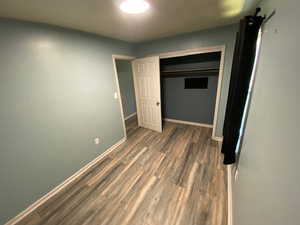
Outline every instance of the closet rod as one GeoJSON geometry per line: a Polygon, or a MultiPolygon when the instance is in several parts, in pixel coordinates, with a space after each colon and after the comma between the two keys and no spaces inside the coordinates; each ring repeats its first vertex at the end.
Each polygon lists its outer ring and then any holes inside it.
{"type": "Polygon", "coordinates": [[[209,69],[205,70],[200,70],[184,71],[179,71],[169,72],[165,72],[161,71],[161,75],[165,76],[168,75],[179,75],[192,74],[207,73],[215,73],[219,72],[219,69],[209,69]]]}

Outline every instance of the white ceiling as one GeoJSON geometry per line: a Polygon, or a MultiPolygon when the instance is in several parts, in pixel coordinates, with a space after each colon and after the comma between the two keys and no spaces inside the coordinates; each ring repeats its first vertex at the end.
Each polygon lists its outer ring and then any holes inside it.
{"type": "Polygon", "coordinates": [[[258,0],[148,0],[152,8],[144,14],[136,15],[125,14],[119,10],[119,5],[122,0],[21,0],[0,0],[0,17],[12,18],[56,25],[94,33],[113,38],[133,42],[138,42],[160,38],[193,31],[235,23],[244,15],[254,8],[258,0]]]}

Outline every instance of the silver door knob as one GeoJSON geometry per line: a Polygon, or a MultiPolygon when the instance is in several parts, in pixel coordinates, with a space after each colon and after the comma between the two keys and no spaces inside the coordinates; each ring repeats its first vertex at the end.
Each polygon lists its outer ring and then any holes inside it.
{"type": "Polygon", "coordinates": [[[160,104],[160,102],[156,102],[156,105],[159,106],[160,104]]]}

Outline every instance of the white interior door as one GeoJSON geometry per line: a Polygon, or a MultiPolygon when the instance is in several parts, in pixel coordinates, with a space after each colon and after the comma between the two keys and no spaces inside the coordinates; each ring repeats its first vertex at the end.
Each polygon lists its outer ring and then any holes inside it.
{"type": "Polygon", "coordinates": [[[154,57],[149,57],[145,58],[137,59],[133,61],[133,66],[134,82],[137,108],[138,122],[139,126],[151,129],[162,133],[161,103],[160,74],[160,69],[159,56],[154,57]]]}

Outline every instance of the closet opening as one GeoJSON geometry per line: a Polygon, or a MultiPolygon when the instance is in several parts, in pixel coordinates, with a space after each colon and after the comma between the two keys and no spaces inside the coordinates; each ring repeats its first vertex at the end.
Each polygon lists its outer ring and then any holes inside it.
{"type": "Polygon", "coordinates": [[[161,97],[162,117],[164,121],[168,121],[199,126],[213,128],[212,133],[212,137],[215,137],[215,129],[217,117],[218,103],[217,99],[220,92],[220,86],[219,82],[221,82],[220,75],[222,56],[222,51],[211,52],[173,57],[160,58],[161,97]]]}

